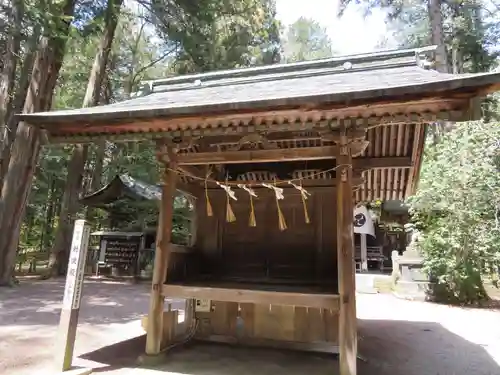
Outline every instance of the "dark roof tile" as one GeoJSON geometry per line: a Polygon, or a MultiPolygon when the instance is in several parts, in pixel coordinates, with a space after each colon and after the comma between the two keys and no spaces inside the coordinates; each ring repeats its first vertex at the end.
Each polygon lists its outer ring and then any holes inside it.
{"type": "Polygon", "coordinates": [[[175,77],[162,80],[153,81],[148,84],[150,93],[144,96],[105,106],[20,115],[31,123],[37,123],[67,121],[91,121],[187,114],[197,114],[212,110],[226,110],[278,106],[286,104],[300,104],[309,100],[331,102],[344,102],[351,99],[361,99],[386,96],[389,89],[398,89],[400,95],[425,91],[444,90],[500,82],[500,73],[467,74],[459,75],[445,74],[422,68],[419,54],[423,51],[427,53],[434,48],[421,50],[409,50],[349,56],[292,64],[288,64],[175,77]]]}

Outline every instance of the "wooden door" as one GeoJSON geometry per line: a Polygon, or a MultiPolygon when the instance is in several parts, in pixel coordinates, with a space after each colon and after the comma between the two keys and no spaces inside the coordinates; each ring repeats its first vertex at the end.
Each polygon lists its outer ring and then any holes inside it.
{"type": "MultiPolygon", "coordinates": [[[[269,203],[271,220],[268,230],[267,250],[269,262],[269,273],[271,278],[278,279],[284,279],[298,282],[308,280],[312,281],[315,277],[316,259],[316,247],[314,223],[306,223],[305,218],[303,205],[299,195],[295,194],[294,195],[288,194],[284,200],[280,201],[280,207],[286,222],[287,229],[283,230],[279,230],[277,209],[275,200],[269,203]]],[[[314,218],[313,205],[308,205],[309,218],[314,218]]]]}
{"type": "Polygon", "coordinates": [[[267,277],[267,263],[265,247],[266,235],[265,210],[266,201],[258,199],[254,201],[254,207],[257,224],[254,228],[249,225],[250,207],[250,201],[248,196],[239,198],[237,202],[231,202],[231,206],[236,217],[236,221],[231,223],[224,222],[222,241],[222,258],[224,273],[225,276],[245,279],[260,279],[267,277]]]}

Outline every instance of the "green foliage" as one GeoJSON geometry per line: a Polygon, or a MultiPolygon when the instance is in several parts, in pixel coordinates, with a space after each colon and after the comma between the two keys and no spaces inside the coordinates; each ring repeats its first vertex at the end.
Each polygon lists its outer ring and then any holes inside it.
{"type": "MultiPolygon", "coordinates": [[[[450,0],[440,1],[443,20],[442,30],[450,64],[450,71],[461,72],[481,72],[489,70],[497,65],[498,51],[498,41],[500,33],[500,19],[494,15],[498,11],[489,1],[473,0],[458,1],[450,0]]],[[[405,1],[397,0],[373,0],[369,1],[349,0],[342,0],[340,15],[351,4],[361,5],[368,14],[373,8],[381,8],[387,12],[388,28],[397,47],[410,48],[432,45],[431,31],[429,17],[428,1],[416,0],[405,1]]]]}
{"type": "Polygon", "coordinates": [[[279,61],[279,24],[275,17],[275,5],[273,0],[241,0],[237,1],[217,0],[206,0],[194,2],[188,2],[180,0],[152,0],[149,5],[151,10],[151,17],[153,22],[162,38],[178,48],[176,52],[175,71],[180,73],[193,72],[201,72],[219,69],[226,69],[275,62],[279,61]]]}
{"type": "Polygon", "coordinates": [[[311,60],[331,57],[333,54],[331,42],[327,34],[326,29],[322,27],[319,23],[311,19],[301,17],[287,28],[283,44],[284,56],[286,62],[293,62],[311,60]]]}
{"type": "Polygon", "coordinates": [[[444,135],[440,143],[426,150],[418,192],[409,201],[416,225],[421,234],[418,245],[425,258],[425,267],[438,284],[434,290],[436,299],[465,304],[478,303],[488,298],[483,286],[483,279],[499,272],[500,260],[500,123],[471,122],[463,123],[444,135]]]}
{"type": "MultiPolygon", "coordinates": [[[[175,1],[143,1],[139,11],[129,4],[121,13],[111,52],[101,98],[102,104],[126,100],[138,88],[141,81],[189,71],[199,71],[278,62],[280,49],[279,24],[275,17],[275,5],[273,0],[246,0],[230,2],[224,0],[195,2],[175,1]]],[[[37,25],[47,32],[61,21],[72,21],[72,26],[67,45],[66,57],[62,68],[53,102],[53,109],[77,108],[81,107],[90,73],[103,30],[104,14],[108,1],[102,0],[96,1],[78,0],[73,19],[60,20],[52,16],[63,2],[43,3],[32,0],[26,2],[25,30],[28,35],[37,25]]],[[[72,146],[51,146],[43,149],[34,180],[32,192],[26,211],[26,217],[21,229],[20,244],[23,254],[49,250],[53,245],[72,146]]],[[[153,184],[160,182],[159,167],[154,154],[155,146],[151,142],[117,143],[106,142],[102,167],[101,186],[105,185],[118,174],[126,173],[137,179],[153,184]]],[[[122,214],[111,221],[109,213],[101,209],[91,213],[94,229],[140,230],[145,227],[155,227],[158,219],[158,201],[137,202],[119,200],[112,205],[122,214]]],[[[187,216],[192,208],[181,196],[175,202],[173,241],[184,244],[189,237],[187,216]]],[[[90,194],[92,175],[99,159],[96,146],[91,144],[83,178],[83,194],[90,194]]],[[[86,207],[80,207],[78,217],[85,217],[86,207]]],[[[0,49],[7,34],[0,32],[0,49]]]]}

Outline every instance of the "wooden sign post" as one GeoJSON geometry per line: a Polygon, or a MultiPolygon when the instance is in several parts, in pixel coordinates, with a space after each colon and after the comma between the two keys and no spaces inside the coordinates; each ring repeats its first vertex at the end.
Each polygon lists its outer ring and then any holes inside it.
{"type": "Polygon", "coordinates": [[[87,254],[90,228],[84,220],[76,220],[75,223],[67,270],[63,302],[60,318],[58,340],[56,348],[56,362],[57,370],[62,371],[66,371],[71,369],[78,319],[84,279],[84,272],[87,254]]]}

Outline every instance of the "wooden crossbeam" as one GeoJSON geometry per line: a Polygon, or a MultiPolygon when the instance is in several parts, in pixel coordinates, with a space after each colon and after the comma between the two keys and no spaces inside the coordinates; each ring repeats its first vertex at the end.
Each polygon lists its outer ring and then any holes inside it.
{"type": "Polygon", "coordinates": [[[246,303],[257,303],[281,305],[331,309],[335,311],[339,310],[339,296],[335,294],[322,294],[270,291],[217,287],[164,284],[162,287],[162,294],[171,298],[186,298],[209,299],[219,301],[246,303]]]}
{"type": "MultiPolygon", "coordinates": [[[[289,149],[229,151],[221,152],[206,152],[182,154],[178,156],[179,164],[179,169],[188,176],[201,177],[202,173],[198,169],[190,167],[194,165],[219,164],[233,164],[263,162],[272,162],[302,160],[310,160],[333,159],[338,151],[338,146],[324,146],[322,147],[309,147],[289,149]]],[[[363,170],[385,168],[408,168],[412,166],[411,157],[363,157],[353,159],[353,168],[363,170]]]]}
{"type": "Polygon", "coordinates": [[[311,147],[268,150],[248,150],[238,151],[210,152],[192,153],[179,155],[179,165],[225,164],[273,162],[301,160],[309,160],[332,159],[336,152],[337,146],[328,146],[326,147],[311,147]]]}
{"type": "MultiPolygon", "coordinates": [[[[178,155],[178,159],[180,168],[187,165],[226,164],[253,163],[310,160],[333,159],[338,152],[338,146],[321,146],[319,147],[285,148],[281,149],[263,150],[247,150],[235,151],[213,152],[187,153],[178,155]]],[[[364,145],[360,143],[354,143],[351,148],[353,154],[359,153],[364,145]]]]}

